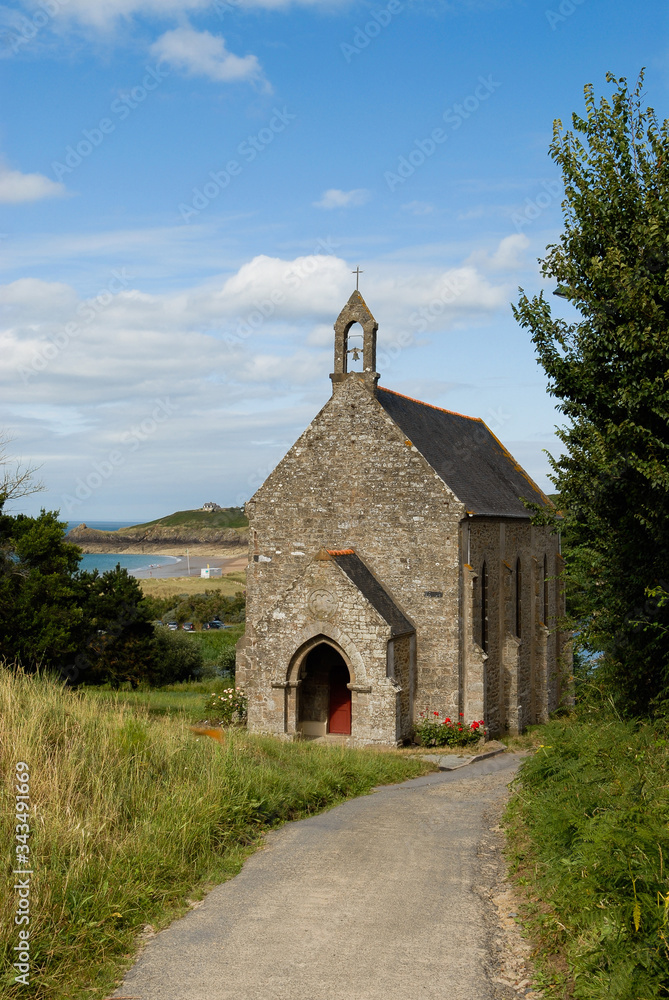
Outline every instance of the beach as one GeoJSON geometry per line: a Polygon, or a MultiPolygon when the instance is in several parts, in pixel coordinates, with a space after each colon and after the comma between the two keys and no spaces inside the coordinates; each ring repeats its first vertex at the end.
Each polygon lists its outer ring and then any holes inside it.
{"type": "Polygon", "coordinates": [[[249,558],[245,553],[226,557],[203,555],[180,555],[176,561],[163,565],[149,566],[144,569],[130,570],[129,574],[138,579],[152,579],[183,577],[200,577],[200,571],[208,566],[216,568],[221,567],[223,575],[234,572],[245,572],[249,558]]]}

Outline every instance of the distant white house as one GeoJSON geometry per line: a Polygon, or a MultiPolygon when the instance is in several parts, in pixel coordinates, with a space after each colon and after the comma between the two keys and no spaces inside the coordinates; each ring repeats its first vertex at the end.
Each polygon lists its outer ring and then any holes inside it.
{"type": "Polygon", "coordinates": [[[209,579],[222,576],[222,567],[208,567],[201,569],[201,578],[209,579]]]}
{"type": "Polygon", "coordinates": [[[222,510],[223,508],[215,502],[210,501],[204,503],[201,509],[203,511],[210,512],[214,512],[222,510]]]}

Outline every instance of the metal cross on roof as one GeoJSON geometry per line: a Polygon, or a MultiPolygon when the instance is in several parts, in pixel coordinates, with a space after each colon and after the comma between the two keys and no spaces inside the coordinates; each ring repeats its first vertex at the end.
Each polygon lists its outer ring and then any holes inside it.
{"type": "Polygon", "coordinates": [[[359,281],[359,275],[364,272],[357,266],[356,270],[351,272],[352,273],[356,275],[356,291],[360,290],[359,289],[358,287],[359,281]]]}

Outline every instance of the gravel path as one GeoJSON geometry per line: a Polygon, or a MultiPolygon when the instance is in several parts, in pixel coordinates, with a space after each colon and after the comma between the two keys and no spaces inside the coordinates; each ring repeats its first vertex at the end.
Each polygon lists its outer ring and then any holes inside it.
{"type": "Polygon", "coordinates": [[[188,914],[152,939],[115,994],[151,1000],[407,1000],[500,1000],[507,997],[534,996],[525,977],[523,945],[514,922],[504,910],[514,903],[504,893],[499,817],[521,755],[507,754],[456,770],[418,778],[345,803],[319,816],[287,825],[267,836],[265,846],[249,859],[238,876],[215,889],[188,914]]]}

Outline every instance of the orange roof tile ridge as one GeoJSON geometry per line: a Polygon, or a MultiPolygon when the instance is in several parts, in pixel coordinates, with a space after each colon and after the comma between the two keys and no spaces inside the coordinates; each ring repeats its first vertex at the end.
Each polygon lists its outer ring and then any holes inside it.
{"type": "Polygon", "coordinates": [[[467,419],[483,423],[482,418],[478,418],[467,415],[422,401],[396,391],[388,389],[378,385],[378,389],[405,399],[426,407],[432,408],[441,412],[447,413],[451,415],[455,415],[467,419]]]}
{"type": "Polygon", "coordinates": [[[337,550],[327,550],[329,555],[333,556],[337,556],[350,555],[355,554],[355,550],[351,548],[347,549],[337,550]]]}

